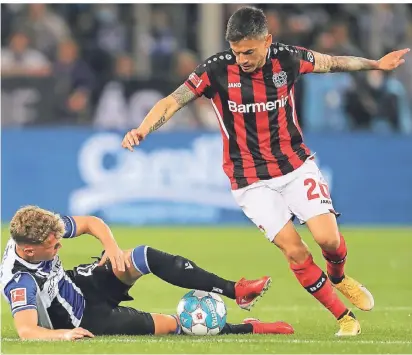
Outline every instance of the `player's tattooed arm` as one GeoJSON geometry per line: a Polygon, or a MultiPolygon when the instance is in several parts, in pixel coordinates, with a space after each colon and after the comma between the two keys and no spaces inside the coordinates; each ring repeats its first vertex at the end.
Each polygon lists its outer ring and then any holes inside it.
{"type": "Polygon", "coordinates": [[[390,71],[395,69],[405,62],[404,55],[410,51],[410,48],[399,50],[387,54],[379,60],[372,60],[360,57],[346,56],[333,56],[312,51],[315,59],[314,73],[345,72],[369,70],[379,70],[390,71]]]}
{"type": "Polygon", "coordinates": [[[167,122],[166,114],[167,114],[168,109],[166,108],[163,114],[159,119],[159,120],[152,125],[149,130],[149,134],[150,133],[158,129],[162,126],[167,122]]]}
{"type": "Polygon", "coordinates": [[[143,139],[149,134],[158,129],[162,126],[178,111],[189,103],[198,97],[184,84],[183,84],[171,94],[158,102],[149,112],[139,127],[131,130],[125,134],[122,143],[122,147],[132,151],[134,146],[138,146],[143,139]]]}
{"type": "Polygon", "coordinates": [[[184,84],[183,84],[178,88],[166,99],[168,102],[172,101],[170,105],[166,106],[163,113],[159,119],[151,125],[149,129],[149,133],[150,133],[158,129],[165,124],[168,120],[170,118],[178,111],[189,103],[194,100],[198,97],[184,84]]]}
{"type": "Polygon", "coordinates": [[[162,116],[150,127],[149,132],[150,133],[158,129],[166,123],[169,118],[178,111],[185,106],[198,97],[184,84],[183,84],[175,90],[170,96],[174,101],[171,106],[166,107],[164,111],[162,116]]]}
{"type": "Polygon", "coordinates": [[[181,86],[174,91],[171,95],[177,103],[179,105],[179,109],[185,106],[196,99],[197,99],[198,96],[191,91],[185,84],[182,84],[181,86]]]}
{"type": "Polygon", "coordinates": [[[314,72],[317,73],[344,72],[354,71],[369,70],[378,69],[378,61],[371,60],[359,57],[347,56],[334,56],[313,52],[315,59],[315,63],[314,72]]]}

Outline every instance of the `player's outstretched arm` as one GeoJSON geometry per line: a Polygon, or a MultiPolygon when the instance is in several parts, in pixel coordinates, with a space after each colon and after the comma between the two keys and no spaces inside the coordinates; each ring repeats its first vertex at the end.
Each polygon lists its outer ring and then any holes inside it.
{"type": "Polygon", "coordinates": [[[158,129],[162,126],[179,110],[198,97],[183,83],[179,88],[175,90],[172,94],[161,100],[157,103],[147,115],[139,127],[135,129],[133,129],[126,133],[122,142],[122,147],[133,151],[133,146],[137,146],[148,134],[158,129]]]}
{"type": "Polygon", "coordinates": [[[360,57],[346,56],[333,56],[312,51],[315,58],[315,62],[314,73],[348,72],[354,71],[377,70],[392,71],[405,62],[404,55],[411,50],[408,48],[401,50],[395,51],[387,54],[379,60],[372,60],[360,57]]]}
{"type": "Polygon", "coordinates": [[[28,309],[17,312],[14,316],[14,320],[15,326],[19,336],[23,340],[33,339],[46,340],[74,340],[86,337],[95,337],[92,333],[87,330],[82,328],[66,329],[61,329],[53,330],[44,328],[37,325],[38,317],[37,310],[33,309],[28,309]]]}

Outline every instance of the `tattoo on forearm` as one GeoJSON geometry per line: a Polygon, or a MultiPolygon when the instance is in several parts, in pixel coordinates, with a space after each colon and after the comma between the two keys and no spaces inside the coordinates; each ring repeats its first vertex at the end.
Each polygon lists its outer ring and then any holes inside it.
{"type": "Polygon", "coordinates": [[[376,61],[370,60],[365,58],[350,56],[332,56],[318,53],[315,56],[315,72],[323,73],[332,72],[345,72],[367,70],[371,70],[376,69],[376,61]]]}
{"type": "Polygon", "coordinates": [[[167,108],[164,113],[158,121],[150,127],[149,132],[150,133],[158,129],[168,120],[166,118],[167,108]]]}
{"type": "Polygon", "coordinates": [[[181,85],[181,86],[174,91],[171,95],[176,101],[180,107],[181,108],[185,106],[189,103],[197,98],[197,96],[184,84],[181,85]]]}

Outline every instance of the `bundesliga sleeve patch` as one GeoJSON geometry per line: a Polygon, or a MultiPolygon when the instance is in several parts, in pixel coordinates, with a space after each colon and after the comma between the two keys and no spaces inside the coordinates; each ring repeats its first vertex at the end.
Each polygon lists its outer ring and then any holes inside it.
{"type": "Polygon", "coordinates": [[[308,61],[312,63],[314,62],[314,54],[313,56],[312,52],[308,51],[307,52],[306,56],[308,61]]]}
{"type": "Polygon", "coordinates": [[[11,290],[10,295],[11,293],[11,305],[12,309],[23,306],[27,305],[27,301],[26,288],[18,288],[11,290]]]}
{"type": "Polygon", "coordinates": [[[194,88],[198,88],[201,84],[202,83],[202,79],[201,79],[196,75],[198,74],[193,73],[189,76],[188,80],[196,87],[194,88]]]}

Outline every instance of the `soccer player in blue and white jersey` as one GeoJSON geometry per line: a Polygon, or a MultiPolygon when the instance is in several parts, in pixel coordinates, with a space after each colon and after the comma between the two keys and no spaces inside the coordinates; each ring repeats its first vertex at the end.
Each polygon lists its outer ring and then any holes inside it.
{"type": "MultiPolygon", "coordinates": [[[[194,262],[181,256],[169,254],[144,245],[125,251],[121,250],[115,240],[110,229],[101,219],[91,216],[62,216],[35,206],[26,206],[17,211],[10,223],[10,231],[11,237],[4,252],[0,273],[0,280],[3,287],[3,293],[10,305],[16,329],[21,339],[38,339],[71,340],[98,335],[120,335],[179,334],[181,330],[177,316],[142,312],[130,307],[118,306],[122,301],[133,300],[127,292],[141,276],[151,273],[169,283],[181,287],[219,293],[235,300],[242,309],[250,309],[266,290],[271,282],[269,276],[250,281],[242,278],[237,283],[223,279],[198,267],[194,262]],[[94,235],[103,245],[105,252],[99,260],[92,263],[79,265],[72,270],[65,271],[57,254],[62,245],[62,238],[73,238],[83,234],[94,235]]],[[[264,323],[257,320],[250,320],[238,325],[227,324],[221,333],[225,334],[264,333],[268,334],[291,333],[294,329],[284,322],[264,323]]]]}

